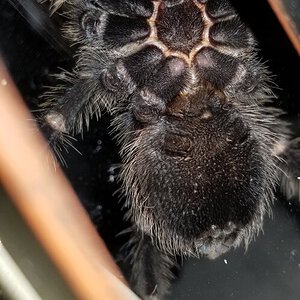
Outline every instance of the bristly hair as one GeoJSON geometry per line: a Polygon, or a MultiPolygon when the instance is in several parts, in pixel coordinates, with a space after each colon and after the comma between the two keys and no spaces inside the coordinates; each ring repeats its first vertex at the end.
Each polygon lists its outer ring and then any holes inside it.
{"type": "Polygon", "coordinates": [[[281,175],[281,190],[285,197],[289,200],[293,199],[300,200],[300,167],[299,169],[300,163],[300,138],[295,138],[294,140],[288,141],[280,147],[281,154],[283,158],[283,160],[280,166],[282,170],[281,175]]]}
{"type": "Polygon", "coordinates": [[[63,6],[64,3],[68,2],[68,0],[35,0],[39,3],[43,3],[48,2],[50,3],[51,10],[53,14],[55,12],[62,6],[63,6]]]}
{"type": "Polygon", "coordinates": [[[174,275],[173,270],[178,269],[177,259],[158,250],[153,244],[150,237],[138,230],[135,225],[125,231],[121,234],[130,234],[128,241],[122,248],[121,252],[125,253],[125,260],[126,268],[130,270],[130,274],[129,278],[130,284],[138,295],[142,296],[146,290],[149,295],[149,299],[163,299],[163,297],[170,288],[171,280],[174,279],[174,275]]]}

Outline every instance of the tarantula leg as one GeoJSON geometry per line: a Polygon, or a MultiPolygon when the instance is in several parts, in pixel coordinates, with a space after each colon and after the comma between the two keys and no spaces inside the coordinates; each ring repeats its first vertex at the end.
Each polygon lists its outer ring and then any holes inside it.
{"type": "Polygon", "coordinates": [[[213,45],[224,46],[230,47],[234,49],[249,49],[252,44],[252,38],[251,34],[246,26],[240,21],[238,17],[221,22],[215,24],[211,27],[209,36],[211,41],[213,45]],[[228,34],[230,31],[230,35],[228,34]]]}
{"type": "Polygon", "coordinates": [[[148,0],[89,0],[88,2],[92,4],[93,7],[99,8],[109,13],[116,15],[130,17],[143,17],[147,18],[151,16],[153,12],[153,5],[152,1],[148,0]]]}
{"type": "Polygon", "coordinates": [[[105,19],[106,15],[103,12],[99,11],[90,11],[92,12],[87,12],[81,17],[81,21],[80,24],[81,28],[88,38],[92,38],[101,35],[101,25],[102,27],[104,23],[105,25],[105,19]]]}
{"type": "Polygon", "coordinates": [[[81,87],[81,85],[75,84],[71,87],[66,89],[64,93],[60,95],[53,97],[53,101],[50,101],[50,103],[45,103],[43,106],[48,109],[43,116],[45,123],[49,126],[55,131],[66,133],[70,133],[74,131],[74,127],[80,125],[77,123],[82,123],[82,112],[86,104],[89,99],[86,97],[85,92],[81,87]]]}
{"type": "Polygon", "coordinates": [[[102,47],[112,48],[125,46],[128,44],[143,40],[150,35],[150,27],[147,20],[153,13],[153,6],[152,2],[147,0],[141,1],[124,1],[118,0],[110,1],[104,0],[100,1],[95,0],[93,1],[89,1],[90,5],[88,3],[85,12],[81,17],[81,21],[80,24],[81,30],[87,38],[96,42],[101,40],[102,47]]]}
{"type": "Polygon", "coordinates": [[[176,259],[158,250],[152,243],[150,237],[144,234],[139,231],[135,231],[127,245],[130,249],[130,251],[127,260],[131,267],[131,272],[130,283],[136,293],[144,299],[154,300],[155,299],[163,299],[168,292],[170,286],[170,282],[174,276],[172,269],[177,267],[176,259]]]}
{"type": "Polygon", "coordinates": [[[163,60],[163,55],[162,51],[157,48],[156,46],[150,45],[135,53],[129,56],[122,59],[123,64],[129,75],[132,80],[139,86],[147,84],[147,81],[155,75],[159,69],[163,60]]]}
{"type": "Polygon", "coordinates": [[[81,28],[87,37],[97,40],[103,40],[105,46],[112,47],[121,47],[133,42],[141,40],[147,37],[150,33],[150,29],[146,20],[139,18],[137,19],[107,14],[96,10],[96,11],[87,12],[82,16],[81,23],[81,28]]]}
{"type": "MultiPolygon", "coordinates": [[[[72,135],[74,134],[81,133],[84,125],[88,127],[90,118],[94,115],[98,116],[104,108],[109,109],[112,101],[112,97],[113,93],[103,86],[108,84],[104,79],[106,78],[98,74],[99,80],[95,81],[88,78],[82,78],[78,75],[73,78],[67,75],[61,74],[60,77],[66,85],[54,88],[46,95],[50,100],[42,105],[44,112],[42,116],[44,127],[48,127],[52,128],[53,132],[72,135]]],[[[115,84],[113,77],[109,80],[113,81],[111,85],[115,84]]]]}
{"type": "Polygon", "coordinates": [[[283,161],[280,166],[282,171],[281,172],[281,190],[288,200],[292,198],[296,198],[296,199],[300,200],[300,167],[299,169],[300,163],[300,138],[295,138],[297,139],[292,140],[286,145],[283,146],[283,151],[281,154],[283,161]]]}
{"type": "Polygon", "coordinates": [[[144,123],[150,123],[166,112],[166,104],[178,94],[182,89],[187,69],[186,65],[183,60],[176,58],[167,58],[163,66],[155,77],[144,87],[133,96],[132,103],[132,111],[137,120],[144,123]]]}
{"type": "Polygon", "coordinates": [[[205,0],[201,1],[201,0],[198,2],[205,3],[206,3],[206,11],[209,16],[214,19],[223,18],[227,18],[236,14],[236,12],[235,10],[230,3],[226,0],[211,0],[209,1],[205,0]]]}
{"type": "Polygon", "coordinates": [[[120,47],[124,46],[127,44],[138,41],[144,39],[150,35],[150,28],[147,23],[146,19],[131,19],[124,17],[119,16],[109,15],[107,19],[106,27],[103,34],[103,40],[106,44],[115,46],[120,47]]]}
{"type": "Polygon", "coordinates": [[[209,47],[204,47],[196,56],[196,61],[199,68],[199,72],[204,79],[210,82],[214,85],[223,90],[231,81],[234,77],[237,71],[240,62],[235,58],[225,54],[221,53],[216,50],[209,47]],[[222,65],[222,68],[219,68],[220,65],[222,65]]]}

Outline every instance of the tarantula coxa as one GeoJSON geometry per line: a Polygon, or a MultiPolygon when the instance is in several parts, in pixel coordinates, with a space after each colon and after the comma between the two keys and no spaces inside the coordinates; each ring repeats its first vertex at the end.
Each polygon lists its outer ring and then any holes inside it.
{"type": "Polygon", "coordinates": [[[281,111],[270,106],[274,97],[271,88],[270,74],[257,56],[256,42],[250,30],[241,20],[237,12],[228,0],[59,0],[52,3],[56,9],[60,6],[68,20],[63,30],[71,42],[77,45],[76,66],[71,73],[62,73],[59,78],[63,81],[48,93],[42,120],[52,129],[51,139],[63,140],[65,136],[80,132],[93,115],[100,116],[101,111],[108,111],[112,117],[113,135],[118,139],[122,161],[120,176],[128,210],[128,218],[132,221],[131,238],[128,244],[130,262],[132,266],[131,285],[142,298],[160,299],[167,291],[177,255],[214,258],[242,244],[246,247],[261,230],[264,216],[269,210],[274,197],[274,191],[280,183],[287,197],[299,196],[299,183],[297,179],[297,169],[300,162],[299,140],[290,140],[288,124],[279,119],[281,111]]]}

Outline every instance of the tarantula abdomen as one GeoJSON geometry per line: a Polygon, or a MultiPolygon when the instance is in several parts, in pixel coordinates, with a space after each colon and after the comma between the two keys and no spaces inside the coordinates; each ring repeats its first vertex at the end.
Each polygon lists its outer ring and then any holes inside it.
{"type": "MultiPolygon", "coordinates": [[[[258,228],[270,200],[269,188],[276,172],[273,159],[269,157],[268,147],[262,144],[257,135],[247,125],[231,103],[226,102],[226,98],[212,92],[202,91],[188,98],[189,103],[184,102],[184,106],[173,103],[173,107],[168,106],[165,115],[149,125],[141,127],[132,138],[133,142],[129,149],[123,173],[123,178],[130,196],[129,205],[135,223],[145,232],[152,236],[163,250],[172,253],[193,255],[197,256],[204,255],[213,258],[229,250],[229,248],[239,243],[242,236],[247,242],[258,228]],[[246,234],[252,227],[252,235],[246,234]]],[[[129,117],[124,115],[125,120],[129,117]]]]}

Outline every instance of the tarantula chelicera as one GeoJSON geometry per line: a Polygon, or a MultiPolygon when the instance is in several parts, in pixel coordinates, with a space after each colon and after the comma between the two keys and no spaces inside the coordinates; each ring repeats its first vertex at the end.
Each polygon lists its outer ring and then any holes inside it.
{"type": "Polygon", "coordinates": [[[298,150],[299,139],[291,141],[287,124],[279,119],[281,111],[270,107],[273,96],[270,86],[270,77],[266,68],[257,57],[255,40],[251,32],[240,19],[236,11],[228,0],[54,0],[56,8],[61,4],[68,21],[65,26],[65,32],[70,40],[78,45],[76,66],[72,73],[61,73],[63,83],[49,92],[43,116],[44,123],[54,130],[50,137],[63,140],[65,135],[81,132],[84,123],[88,124],[90,117],[106,110],[112,114],[112,127],[121,147],[122,167],[120,174],[129,217],[133,224],[129,246],[129,260],[132,265],[131,283],[134,290],[143,298],[161,298],[167,291],[176,255],[215,258],[242,244],[246,247],[253,238],[260,231],[265,213],[269,211],[276,186],[281,182],[282,189],[289,198],[299,195],[299,184],[296,173],[300,158],[298,150]]]}

